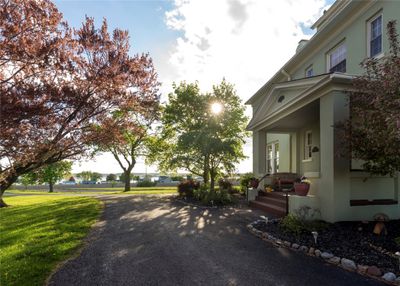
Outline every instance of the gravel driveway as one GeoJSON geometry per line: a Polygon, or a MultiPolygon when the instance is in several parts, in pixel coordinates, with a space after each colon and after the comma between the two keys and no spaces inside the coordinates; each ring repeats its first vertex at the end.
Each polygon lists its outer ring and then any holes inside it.
{"type": "Polygon", "coordinates": [[[258,218],[259,214],[246,208],[234,209],[217,209],[207,210],[185,205],[166,196],[100,196],[105,203],[104,213],[88,238],[88,243],[79,256],[67,262],[51,277],[49,285],[325,285],[384,285],[356,274],[348,272],[324,263],[320,260],[274,246],[255,237],[246,230],[246,224],[258,218]]]}

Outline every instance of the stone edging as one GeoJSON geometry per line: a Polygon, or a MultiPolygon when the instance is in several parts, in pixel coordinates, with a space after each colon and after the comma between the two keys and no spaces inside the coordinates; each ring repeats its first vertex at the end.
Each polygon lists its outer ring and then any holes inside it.
{"type": "MultiPolygon", "coordinates": [[[[279,239],[268,233],[256,229],[254,225],[261,222],[265,222],[265,220],[257,220],[247,225],[247,229],[253,234],[264,240],[274,244],[274,245],[305,253],[306,255],[313,256],[320,258],[327,262],[342,268],[348,271],[355,272],[360,274],[386,283],[392,285],[400,285],[400,276],[396,277],[395,273],[389,272],[382,275],[383,271],[375,266],[369,266],[357,264],[352,260],[335,256],[333,253],[327,252],[322,252],[318,249],[311,247],[300,245],[279,239]]],[[[280,219],[269,219],[267,223],[272,223],[280,221],[280,219]]]]}

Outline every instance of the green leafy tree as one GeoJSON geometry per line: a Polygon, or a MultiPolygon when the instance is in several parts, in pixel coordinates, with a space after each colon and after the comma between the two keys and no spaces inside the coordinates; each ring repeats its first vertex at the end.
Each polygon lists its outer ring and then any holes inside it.
{"type": "Polygon", "coordinates": [[[362,64],[365,69],[365,74],[354,79],[353,84],[354,89],[349,93],[350,109],[351,118],[346,122],[337,125],[338,128],[344,130],[344,146],[345,154],[351,153],[353,158],[362,160],[364,169],[371,174],[384,175],[393,175],[400,170],[400,52],[400,48],[396,26],[396,21],[390,21],[387,26],[387,30],[390,46],[390,53],[381,59],[369,59],[362,64]]]}
{"type": "Polygon", "coordinates": [[[76,176],[83,181],[89,181],[91,180],[92,172],[90,171],[83,171],[79,173],[76,176]]]}
{"type": "Polygon", "coordinates": [[[40,183],[47,183],[49,186],[49,192],[53,192],[54,185],[55,183],[71,173],[72,166],[72,162],[68,161],[61,161],[54,163],[43,167],[35,171],[33,176],[37,178],[35,179],[40,183]]]}
{"type": "Polygon", "coordinates": [[[24,186],[26,190],[28,186],[31,185],[35,184],[37,182],[37,178],[35,174],[33,173],[27,173],[21,176],[20,176],[19,180],[23,186],[24,186]]]}
{"type": "Polygon", "coordinates": [[[101,180],[102,178],[102,174],[96,172],[92,172],[90,178],[91,181],[97,182],[101,180]]]}
{"type": "Polygon", "coordinates": [[[149,160],[153,162],[158,162],[161,171],[175,170],[182,168],[187,170],[193,174],[203,177],[205,183],[210,185],[210,189],[214,191],[216,176],[222,172],[229,172],[233,171],[235,164],[245,157],[242,150],[246,135],[245,126],[247,119],[244,114],[244,108],[232,85],[223,80],[219,85],[213,86],[212,93],[201,93],[197,83],[187,83],[183,82],[179,85],[173,85],[174,92],[169,95],[169,103],[165,106],[162,116],[159,136],[150,143],[152,150],[149,160]]]}
{"type": "Polygon", "coordinates": [[[114,174],[109,174],[108,176],[107,174],[106,181],[109,182],[116,181],[117,180],[117,176],[114,174]]]}

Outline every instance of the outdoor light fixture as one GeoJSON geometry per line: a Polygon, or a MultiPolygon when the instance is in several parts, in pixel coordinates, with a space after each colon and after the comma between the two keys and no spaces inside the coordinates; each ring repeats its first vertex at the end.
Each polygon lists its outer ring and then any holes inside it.
{"type": "Polygon", "coordinates": [[[285,98],[284,94],[283,96],[282,94],[278,99],[278,103],[281,103],[285,98]]]}
{"type": "Polygon", "coordinates": [[[311,232],[314,238],[315,244],[316,246],[317,244],[318,232],[317,231],[313,231],[311,232]]]}
{"type": "Polygon", "coordinates": [[[213,103],[212,103],[211,107],[211,111],[212,113],[217,115],[221,113],[223,109],[223,107],[221,103],[215,102],[213,103]]]}
{"type": "Polygon", "coordinates": [[[262,216],[259,217],[264,220],[265,220],[266,223],[268,223],[268,217],[262,216]]]}
{"type": "Polygon", "coordinates": [[[319,152],[319,148],[316,146],[315,145],[312,149],[313,154],[314,153],[319,152]]]}

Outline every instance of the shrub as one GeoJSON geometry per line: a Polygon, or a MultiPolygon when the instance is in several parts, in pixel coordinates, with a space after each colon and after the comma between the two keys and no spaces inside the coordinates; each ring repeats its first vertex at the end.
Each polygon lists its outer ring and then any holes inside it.
{"type": "Polygon", "coordinates": [[[229,192],[230,193],[232,192],[233,188],[232,189],[232,184],[228,179],[222,178],[218,180],[219,190],[224,190],[229,192]]]}
{"type": "Polygon", "coordinates": [[[300,219],[295,216],[291,214],[289,214],[283,218],[279,224],[280,228],[285,232],[290,233],[296,236],[300,236],[300,234],[304,231],[303,227],[303,223],[300,219]]]}
{"type": "Polygon", "coordinates": [[[193,197],[193,191],[199,189],[200,185],[199,182],[197,182],[193,180],[189,179],[191,180],[183,180],[178,186],[178,192],[180,196],[185,197],[193,197]]]}
{"type": "Polygon", "coordinates": [[[143,180],[145,181],[141,181],[137,183],[137,187],[151,187],[156,186],[157,183],[155,182],[149,181],[151,180],[143,180]]]}
{"type": "Polygon", "coordinates": [[[230,195],[228,191],[224,189],[217,190],[215,191],[211,191],[207,185],[202,185],[201,187],[193,192],[193,197],[197,200],[206,205],[226,205],[231,204],[235,202],[234,198],[230,195]]]}
{"type": "Polygon", "coordinates": [[[182,181],[184,179],[183,176],[172,176],[171,179],[173,181],[182,181]]]}
{"type": "Polygon", "coordinates": [[[254,174],[252,173],[246,173],[241,176],[240,181],[241,190],[242,192],[246,192],[247,189],[251,180],[254,178],[254,174]]]}

